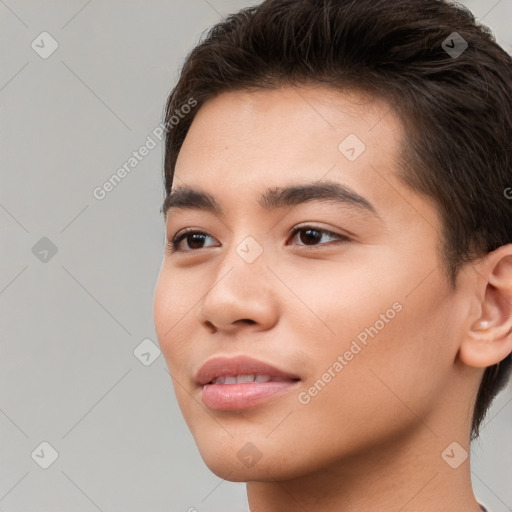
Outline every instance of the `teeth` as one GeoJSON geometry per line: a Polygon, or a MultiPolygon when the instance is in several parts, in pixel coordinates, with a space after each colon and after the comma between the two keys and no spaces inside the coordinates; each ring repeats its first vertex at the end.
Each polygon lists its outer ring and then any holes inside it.
{"type": "Polygon", "coordinates": [[[239,383],[248,382],[253,382],[255,381],[255,377],[252,373],[251,375],[241,375],[236,378],[235,377],[235,381],[239,383]]]}
{"type": "Polygon", "coordinates": [[[257,375],[251,374],[249,375],[229,376],[219,377],[215,378],[212,382],[214,384],[235,384],[239,383],[264,382],[268,382],[274,380],[268,375],[257,375]]]}
{"type": "Polygon", "coordinates": [[[271,380],[271,377],[267,375],[259,375],[255,377],[255,382],[267,382],[271,380]]]}

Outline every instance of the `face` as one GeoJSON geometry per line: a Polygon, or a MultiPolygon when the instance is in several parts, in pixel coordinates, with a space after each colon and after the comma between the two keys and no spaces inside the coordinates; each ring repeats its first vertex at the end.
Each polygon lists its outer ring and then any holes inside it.
{"type": "Polygon", "coordinates": [[[167,248],[154,296],[154,319],[159,342],[172,377],[179,406],[208,468],[232,482],[292,478],[335,464],[407,434],[418,426],[418,419],[434,415],[452,381],[457,347],[456,320],[464,314],[439,262],[436,250],[441,226],[436,209],[425,197],[415,194],[398,180],[397,160],[403,125],[385,102],[356,94],[305,86],[301,88],[283,87],[272,91],[224,93],[205,104],[196,115],[178,157],[172,193],[186,187],[211,196],[216,205],[197,196],[177,196],[166,216],[167,241],[177,238],[175,250],[167,248]],[[197,382],[197,374],[205,362],[218,357],[228,358],[227,365],[216,365],[205,377],[210,383],[219,374],[276,374],[275,382],[229,382],[203,385],[197,382]],[[284,373],[257,366],[237,366],[233,361],[241,355],[256,360],[284,373]]]}

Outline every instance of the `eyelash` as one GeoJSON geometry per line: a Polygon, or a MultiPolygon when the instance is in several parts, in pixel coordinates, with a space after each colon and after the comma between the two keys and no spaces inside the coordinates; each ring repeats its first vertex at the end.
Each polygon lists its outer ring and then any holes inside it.
{"type": "MultiPolygon", "coordinates": [[[[171,253],[178,252],[194,252],[206,248],[183,250],[179,249],[179,244],[188,236],[192,234],[198,234],[206,236],[210,236],[209,234],[203,231],[190,228],[175,235],[167,244],[168,248],[171,253]]],[[[292,229],[291,238],[293,238],[301,231],[313,230],[319,233],[328,235],[337,238],[336,243],[345,243],[351,240],[350,238],[344,235],[327,230],[319,228],[315,226],[305,225],[307,226],[300,226],[292,229]]],[[[326,243],[318,243],[320,244],[310,245],[300,244],[300,246],[314,249],[316,247],[324,245],[326,243]]]]}

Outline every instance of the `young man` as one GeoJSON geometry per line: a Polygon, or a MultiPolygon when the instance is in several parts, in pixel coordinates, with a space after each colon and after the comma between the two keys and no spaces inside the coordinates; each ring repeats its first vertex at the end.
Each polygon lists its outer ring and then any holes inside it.
{"type": "Polygon", "coordinates": [[[468,453],[490,403],[510,377],[512,342],[512,60],[466,10],[438,0],[268,0],[219,22],[188,56],[167,105],[164,210],[168,245],[155,292],[154,314],[158,338],[172,376],[178,403],[207,466],[218,476],[231,481],[246,481],[251,512],[315,511],[330,512],[466,512],[483,510],[472,492],[468,453]]]}

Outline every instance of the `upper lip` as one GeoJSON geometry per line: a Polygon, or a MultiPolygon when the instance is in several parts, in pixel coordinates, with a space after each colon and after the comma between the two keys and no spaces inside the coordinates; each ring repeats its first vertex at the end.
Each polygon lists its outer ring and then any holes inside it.
{"type": "Polygon", "coordinates": [[[270,375],[268,376],[292,380],[299,380],[298,376],[279,369],[265,362],[246,356],[238,356],[236,357],[214,357],[206,361],[199,370],[195,376],[195,381],[200,385],[208,384],[217,377],[229,376],[248,375],[252,374],[257,375],[270,375]]]}

